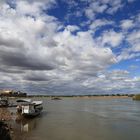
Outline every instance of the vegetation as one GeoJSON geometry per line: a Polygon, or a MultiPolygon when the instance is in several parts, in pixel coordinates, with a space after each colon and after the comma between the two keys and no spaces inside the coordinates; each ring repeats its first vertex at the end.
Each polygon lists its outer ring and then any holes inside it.
{"type": "Polygon", "coordinates": [[[0,90],[0,96],[14,97],[26,97],[27,95],[27,93],[24,93],[20,91],[8,90],[0,90]]]}
{"type": "Polygon", "coordinates": [[[109,97],[113,97],[111,96],[116,97],[120,96],[118,97],[125,96],[132,97],[135,95],[133,94],[94,94],[92,95],[27,95],[27,97],[42,97],[55,98],[68,97],[107,97],[105,96],[109,97]]]}
{"type": "Polygon", "coordinates": [[[28,94],[20,91],[10,90],[0,90],[0,96],[16,97],[47,97],[52,98],[56,98],[60,97],[58,98],[65,97],[109,97],[107,96],[111,97],[114,96],[112,97],[116,96],[114,97],[120,97],[125,96],[132,97],[135,95],[133,94],[118,94],[120,93],[114,94],[115,93],[109,94],[94,94],[80,95],[39,95],[41,94],[35,95],[26,95],[28,94]]]}
{"type": "Polygon", "coordinates": [[[135,95],[133,96],[133,100],[140,100],[140,94],[135,95]]]}

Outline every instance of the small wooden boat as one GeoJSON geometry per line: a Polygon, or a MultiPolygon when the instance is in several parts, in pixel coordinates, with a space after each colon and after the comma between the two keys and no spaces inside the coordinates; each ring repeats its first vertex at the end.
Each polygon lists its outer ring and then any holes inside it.
{"type": "Polygon", "coordinates": [[[1,97],[0,100],[0,107],[8,107],[9,106],[9,102],[7,97],[1,97]]]}
{"type": "Polygon", "coordinates": [[[17,106],[17,112],[21,113],[22,116],[27,117],[34,117],[40,114],[43,108],[42,104],[44,103],[41,101],[31,101],[31,99],[23,99],[21,100],[21,99],[16,101],[21,104],[17,106]]]}

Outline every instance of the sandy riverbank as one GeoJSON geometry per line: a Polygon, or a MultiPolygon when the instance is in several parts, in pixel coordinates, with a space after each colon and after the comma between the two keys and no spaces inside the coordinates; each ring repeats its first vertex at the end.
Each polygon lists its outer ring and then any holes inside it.
{"type": "Polygon", "coordinates": [[[13,133],[13,129],[11,125],[11,122],[13,122],[15,117],[15,114],[9,109],[11,108],[1,107],[0,110],[0,140],[11,140],[12,138],[13,133]]]}
{"type": "Polygon", "coordinates": [[[0,120],[4,121],[2,120],[6,121],[10,121],[12,118],[12,112],[10,112],[8,108],[0,108],[0,120]]]}
{"type": "Polygon", "coordinates": [[[6,123],[2,121],[0,121],[0,140],[11,140],[12,139],[10,135],[10,129],[7,123],[6,123]]]}

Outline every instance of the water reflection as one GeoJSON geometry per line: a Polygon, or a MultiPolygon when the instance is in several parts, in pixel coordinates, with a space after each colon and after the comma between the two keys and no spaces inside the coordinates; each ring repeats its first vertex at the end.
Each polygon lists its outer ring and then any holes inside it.
{"type": "Polygon", "coordinates": [[[12,140],[28,140],[30,135],[31,132],[32,134],[32,131],[37,129],[38,127],[38,123],[39,123],[37,119],[35,118],[31,119],[27,119],[23,117],[19,114],[15,115],[17,116],[15,120],[12,125],[14,134],[13,133],[12,140]]]}
{"type": "Polygon", "coordinates": [[[37,118],[31,118],[33,119],[28,118],[28,119],[23,117],[19,114],[18,113],[16,120],[16,124],[20,126],[20,131],[23,132],[28,132],[33,130],[37,128],[37,123],[38,123],[36,119],[37,118]]]}

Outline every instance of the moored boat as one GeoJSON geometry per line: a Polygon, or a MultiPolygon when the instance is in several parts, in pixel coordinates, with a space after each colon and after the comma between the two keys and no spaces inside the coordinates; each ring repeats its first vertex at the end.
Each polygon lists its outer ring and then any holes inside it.
{"type": "Polygon", "coordinates": [[[21,100],[21,99],[16,101],[19,103],[20,103],[17,107],[17,112],[20,112],[22,116],[27,117],[34,117],[40,114],[43,108],[42,104],[44,103],[41,101],[31,101],[31,99],[23,99],[21,100]]]}
{"type": "Polygon", "coordinates": [[[1,97],[0,100],[0,107],[8,107],[9,106],[9,102],[7,97],[1,97]]]}

